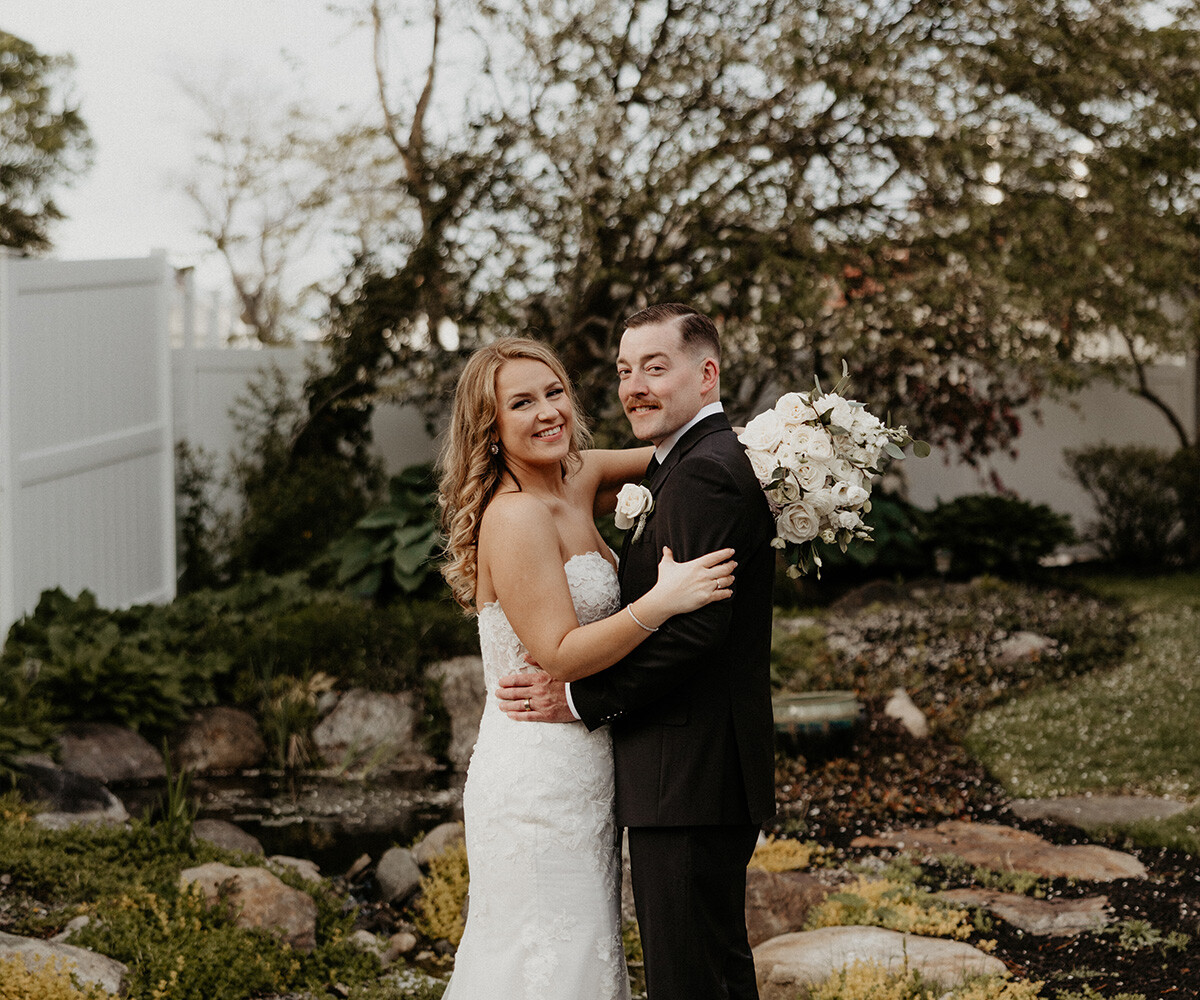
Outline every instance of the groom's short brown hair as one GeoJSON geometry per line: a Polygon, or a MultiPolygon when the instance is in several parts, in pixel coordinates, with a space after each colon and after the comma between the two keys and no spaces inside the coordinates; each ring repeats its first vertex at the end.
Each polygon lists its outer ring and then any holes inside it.
{"type": "Polygon", "coordinates": [[[690,306],[680,303],[662,303],[649,306],[630,316],[625,322],[625,330],[666,323],[674,323],[680,331],[681,341],[685,346],[701,349],[712,354],[719,363],[721,356],[719,333],[713,321],[690,306]]]}

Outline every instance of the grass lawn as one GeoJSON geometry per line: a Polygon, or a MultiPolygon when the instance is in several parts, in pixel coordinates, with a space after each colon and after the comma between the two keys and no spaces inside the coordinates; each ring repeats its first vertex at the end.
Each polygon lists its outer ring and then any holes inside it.
{"type": "MultiPolygon", "coordinates": [[[[1096,576],[1084,578],[1085,585],[1099,594],[1120,598],[1138,613],[1135,644],[1119,666],[1041,688],[979,713],[967,734],[967,746],[1015,796],[1059,796],[1071,794],[1124,792],[1162,795],[1200,803],[1200,739],[1196,730],[1200,714],[1200,573],[1151,578],[1096,576]]],[[[1195,852],[1198,809],[1158,827],[1174,842],[1195,852]]]]}

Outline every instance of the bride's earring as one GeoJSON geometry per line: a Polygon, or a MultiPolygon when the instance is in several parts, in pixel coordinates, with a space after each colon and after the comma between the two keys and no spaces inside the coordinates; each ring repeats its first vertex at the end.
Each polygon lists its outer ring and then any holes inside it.
{"type": "Polygon", "coordinates": [[[499,448],[497,443],[492,443],[489,449],[490,453],[494,456],[498,454],[499,448]]]}

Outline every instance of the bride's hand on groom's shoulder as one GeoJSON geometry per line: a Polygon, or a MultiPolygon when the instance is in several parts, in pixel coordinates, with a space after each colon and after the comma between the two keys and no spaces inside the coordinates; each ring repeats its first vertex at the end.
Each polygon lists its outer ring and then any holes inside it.
{"type": "Polygon", "coordinates": [[[568,706],[565,693],[565,684],[540,671],[531,671],[505,675],[500,679],[496,694],[502,711],[515,721],[561,723],[577,721],[568,706]]]}

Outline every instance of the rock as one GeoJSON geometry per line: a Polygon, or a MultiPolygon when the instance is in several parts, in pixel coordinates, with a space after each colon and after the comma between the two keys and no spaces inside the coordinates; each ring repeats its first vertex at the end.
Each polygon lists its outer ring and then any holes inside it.
{"type": "Polygon", "coordinates": [[[897,972],[911,968],[946,990],[959,985],[970,976],[997,975],[1006,971],[1004,963],[967,944],[946,939],[925,937],[875,927],[825,927],[818,930],[787,934],[771,939],[753,949],[761,1000],[795,1000],[800,991],[821,983],[834,973],[855,962],[872,963],[897,972]]]}
{"type": "Polygon", "coordinates": [[[193,825],[193,837],[198,840],[203,840],[225,850],[241,852],[263,857],[265,853],[261,844],[257,839],[234,824],[223,820],[209,818],[196,820],[193,825]]]}
{"type": "Polygon", "coordinates": [[[63,931],[48,940],[57,943],[67,943],[72,935],[77,931],[85,927],[91,923],[91,917],[86,914],[82,914],[71,919],[65,926],[63,931]]]}
{"type": "Polygon", "coordinates": [[[297,873],[304,879],[311,882],[320,882],[322,877],[319,866],[311,860],[281,855],[272,855],[268,860],[271,865],[281,868],[288,869],[297,873]]]}
{"type": "Polygon", "coordinates": [[[389,938],[388,945],[384,953],[382,960],[386,967],[399,959],[412,953],[418,944],[418,937],[410,931],[398,931],[389,938]]]}
{"type": "Polygon", "coordinates": [[[27,760],[17,765],[17,787],[24,800],[43,804],[45,811],[34,814],[34,823],[49,829],[64,829],[79,823],[124,823],[130,818],[124,806],[100,781],[51,765],[47,766],[27,760]]]}
{"type": "Polygon", "coordinates": [[[237,926],[247,929],[264,928],[277,932],[286,943],[301,951],[310,951],[315,947],[317,908],[312,898],[305,893],[287,886],[275,875],[263,868],[255,867],[237,868],[215,862],[182,871],[178,881],[182,888],[195,883],[209,905],[225,902],[230,908],[237,926]]]}
{"type": "Polygon", "coordinates": [[[1072,936],[1107,925],[1109,921],[1108,900],[1106,896],[1093,896],[1076,899],[1040,900],[1021,895],[984,889],[969,888],[945,891],[938,895],[956,905],[981,908],[1002,920],[1030,934],[1037,936],[1072,936]]]}
{"type": "Polygon", "coordinates": [[[1009,635],[999,643],[993,653],[992,659],[999,665],[1009,665],[1023,661],[1039,660],[1044,653],[1055,648],[1057,644],[1054,640],[1036,633],[1025,631],[1018,631],[1009,635]]]}
{"type": "Polygon", "coordinates": [[[359,929],[351,933],[348,940],[363,951],[374,955],[382,961],[385,953],[385,947],[376,935],[364,929],[359,929]]]}
{"type": "Polygon", "coordinates": [[[885,715],[898,720],[911,735],[918,738],[926,738],[929,734],[929,726],[926,716],[911,698],[905,689],[899,687],[894,689],[892,694],[883,709],[885,715]]]}
{"type": "Polygon", "coordinates": [[[433,858],[454,844],[463,841],[465,837],[465,828],[461,822],[449,822],[440,824],[429,832],[411,848],[412,855],[419,866],[425,868],[433,858]]]}
{"type": "Polygon", "coordinates": [[[401,902],[410,896],[418,887],[423,874],[411,851],[403,848],[392,848],[384,853],[377,866],[376,873],[380,898],[387,903],[401,902]]]}
{"type": "Polygon", "coordinates": [[[86,949],[63,943],[27,938],[0,932],[0,957],[8,958],[20,956],[31,970],[47,962],[62,961],[70,963],[70,971],[84,987],[95,985],[112,994],[120,994],[124,987],[124,981],[129,969],[124,964],[86,949]]]}
{"type": "Polygon", "coordinates": [[[781,872],[769,872],[752,867],[747,870],[746,919],[749,942],[752,948],[765,941],[786,933],[800,930],[804,925],[810,911],[824,900],[831,890],[809,873],[797,871],[781,872]]]}
{"type": "Polygon", "coordinates": [[[266,757],[266,746],[253,715],[240,709],[218,706],[198,711],[176,737],[175,752],[180,768],[199,773],[227,773],[258,767],[266,757]]]}
{"type": "Polygon", "coordinates": [[[1097,845],[1056,846],[1033,834],[1006,826],[959,821],[946,821],[934,827],[894,831],[875,837],[858,837],[851,843],[857,847],[884,847],[934,856],[950,854],[970,864],[1000,871],[1025,871],[1052,878],[1063,877],[1086,881],[1110,881],[1122,878],[1141,878],[1146,876],[1145,866],[1133,856],[1097,845]]]}
{"type": "Polygon", "coordinates": [[[142,736],[128,728],[108,723],[77,723],[67,728],[59,738],[60,760],[64,769],[107,783],[122,781],[144,781],[165,777],[165,767],[161,754],[142,736]]]}
{"type": "Polygon", "coordinates": [[[367,770],[378,767],[394,770],[435,767],[435,762],[419,745],[413,732],[417,719],[410,692],[396,694],[353,689],[342,696],[337,705],[313,730],[313,742],[326,764],[337,768],[367,770]]]}
{"type": "Polygon", "coordinates": [[[1025,820],[1047,820],[1082,827],[1109,827],[1116,824],[1127,824],[1145,820],[1159,820],[1168,818],[1186,810],[1188,805],[1171,799],[1137,796],[1100,796],[1072,796],[1053,799],[1022,799],[1013,801],[1010,806],[1014,814],[1025,820]]]}
{"type": "Polygon", "coordinates": [[[428,668],[427,675],[441,681],[441,696],[450,720],[451,738],[448,756],[456,770],[465,770],[478,735],[480,721],[486,700],[489,695],[484,686],[482,660],[480,656],[462,656],[436,663],[428,668]]]}

